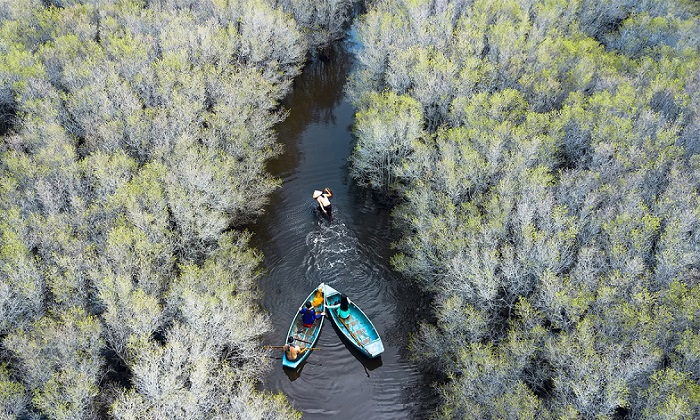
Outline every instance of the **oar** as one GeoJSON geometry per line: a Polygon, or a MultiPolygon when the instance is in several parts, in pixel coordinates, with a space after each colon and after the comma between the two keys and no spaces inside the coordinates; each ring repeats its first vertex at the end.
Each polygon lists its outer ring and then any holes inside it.
{"type": "MultiPolygon", "coordinates": [[[[275,346],[267,345],[262,347],[266,348],[279,349],[284,349],[284,346],[275,346]]],[[[304,351],[317,350],[323,350],[320,348],[316,348],[313,347],[309,348],[305,348],[306,350],[304,351]]]]}
{"type": "Polygon", "coordinates": [[[292,337],[296,340],[309,344],[313,344],[313,343],[302,339],[297,337],[292,337]]]}
{"type": "Polygon", "coordinates": [[[364,346],[354,333],[350,328],[344,319],[338,315],[338,319],[340,319],[343,324],[346,328],[347,330],[355,340],[358,344],[359,346],[363,348],[364,346]]]}

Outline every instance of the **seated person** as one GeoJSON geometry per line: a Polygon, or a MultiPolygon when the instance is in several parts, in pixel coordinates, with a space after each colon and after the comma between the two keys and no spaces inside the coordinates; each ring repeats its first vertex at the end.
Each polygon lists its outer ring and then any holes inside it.
{"type": "Polygon", "coordinates": [[[322,290],[322,288],[319,288],[316,292],[316,293],[312,301],[312,306],[317,307],[318,307],[322,304],[324,300],[324,296],[322,290]]]}
{"type": "Polygon", "coordinates": [[[336,305],[327,305],[327,309],[333,309],[338,308],[337,312],[339,317],[344,320],[347,321],[350,315],[349,305],[350,299],[343,293],[341,296],[340,303],[336,305]]]}
{"type": "Polygon", "coordinates": [[[310,301],[305,302],[305,307],[300,308],[299,312],[303,315],[302,320],[304,327],[312,327],[315,320],[325,315],[325,312],[322,312],[319,314],[316,313],[310,301]]]}
{"type": "Polygon", "coordinates": [[[297,345],[293,345],[294,339],[291,335],[286,342],[288,343],[283,346],[283,351],[285,351],[288,360],[293,361],[295,360],[308,349],[306,348],[301,348],[297,345]]]}

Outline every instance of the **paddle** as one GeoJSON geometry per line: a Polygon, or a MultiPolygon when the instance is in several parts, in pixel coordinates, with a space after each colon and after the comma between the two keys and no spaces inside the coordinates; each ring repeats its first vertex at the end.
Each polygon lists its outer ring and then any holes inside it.
{"type": "Polygon", "coordinates": [[[294,339],[308,344],[313,344],[313,343],[302,339],[297,337],[294,337],[294,339]]]}
{"type": "MultiPolygon", "coordinates": [[[[284,346],[277,346],[265,345],[264,348],[280,349],[284,349],[284,346]]],[[[317,348],[311,347],[309,348],[305,348],[305,351],[316,350],[322,350],[321,348],[317,348]]]]}
{"type": "Polygon", "coordinates": [[[338,320],[339,318],[347,330],[355,340],[358,344],[360,347],[364,348],[364,346],[360,340],[359,340],[355,334],[350,328],[349,326],[343,318],[338,315],[338,320]]]}

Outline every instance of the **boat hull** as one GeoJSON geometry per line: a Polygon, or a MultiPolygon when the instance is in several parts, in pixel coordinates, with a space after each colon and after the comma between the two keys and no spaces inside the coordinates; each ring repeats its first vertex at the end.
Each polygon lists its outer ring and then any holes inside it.
{"type": "Polygon", "coordinates": [[[349,310],[350,314],[346,320],[338,316],[338,308],[327,308],[330,306],[340,304],[341,293],[326,284],[324,288],[325,302],[327,307],[326,311],[345,338],[351,344],[366,356],[372,358],[378,358],[384,350],[382,341],[375,327],[365,313],[350,299],[349,310]]]}
{"type": "MultiPolygon", "coordinates": [[[[325,317],[321,317],[313,323],[312,327],[304,327],[302,321],[302,315],[298,310],[292,321],[285,340],[291,335],[294,339],[294,345],[298,345],[301,348],[311,348],[315,346],[321,331],[325,317]]],[[[289,360],[285,352],[283,353],[282,366],[293,369],[297,368],[309,355],[313,351],[305,351],[295,360],[289,360]]],[[[320,288],[323,292],[324,285],[322,284],[309,294],[309,295],[302,303],[301,307],[308,301],[313,302],[316,293],[320,288]]],[[[324,311],[324,305],[325,301],[323,298],[318,306],[314,306],[316,313],[320,313],[324,311]]]]}

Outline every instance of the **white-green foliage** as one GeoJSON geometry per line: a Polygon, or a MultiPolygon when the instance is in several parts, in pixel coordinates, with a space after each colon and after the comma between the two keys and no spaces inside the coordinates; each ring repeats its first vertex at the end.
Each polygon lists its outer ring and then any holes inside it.
{"type": "Polygon", "coordinates": [[[358,108],[356,127],[357,147],[352,158],[355,179],[376,188],[388,188],[401,199],[393,214],[404,235],[397,245],[394,267],[411,276],[435,296],[437,324],[422,325],[413,345],[417,359],[442,373],[440,416],[458,418],[469,412],[474,418],[606,418],[625,411],[634,418],[687,418],[700,416],[697,338],[700,253],[698,145],[698,95],[700,67],[700,9],[694,2],[626,1],[463,1],[394,0],[375,3],[360,23],[358,35],[364,44],[348,89],[358,108]],[[409,119],[402,115],[381,120],[369,132],[366,115],[391,115],[392,105],[383,100],[394,95],[417,101],[424,131],[412,139],[410,148],[392,152],[375,133],[388,132],[409,119]],[[391,183],[367,183],[377,172],[393,174],[391,183]],[[379,162],[366,152],[376,148],[391,154],[379,162]]]}
{"type": "Polygon", "coordinates": [[[0,290],[0,332],[5,338],[0,384],[0,413],[18,417],[91,418],[109,411],[118,418],[165,418],[187,412],[187,418],[289,418],[297,415],[283,397],[257,392],[254,386],[269,359],[255,342],[269,327],[269,321],[256,306],[257,255],[248,251],[248,234],[224,232],[247,223],[262,212],[270,192],[280,184],[265,171],[266,161],[280,153],[272,127],[287,115],[278,105],[303,65],[309,51],[338,36],[346,25],[352,1],[317,2],[144,0],[48,1],[0,1],[0,290]],[[117,366],[128,377],[100,379],[117,366]],[[133,389],[120,389],[123,380],[132,380],[133,389]]]}
{"type": "Polygon", "coordinates": [[[0,414],[4,418],[13,420],[26,417],[27,413],[27,408],[29,397],[24,388],[21,384],[12,379],[10,373],[7,369],[6,365],[0,365],[0,414]]]}
{"type": "Polygon", "coordinates": [[[98,392],[98,383],[104,360],[100,354],[104,344],[101,335],[102,326],[96,317],[87,315],[82,309],[72,308],[64,311],[58,316],[46,315],[24,331],[18,330],[10,334],[3,340],[4,346],[18,357],[23,380],[32,395],[32,401],[35,408],[51,418],[91,418],[95,416],[94,398],[98,392]]]}
{"type": "Polygon", "coordinates": [[[275,0],[275,4],[292,15],[306,37],[313,53],[328,46],[331,42],[341,38],[345,35],[354,7],[360,2],[356,0],[275,0]]]}
{"type": "Polygon", "coordinates": [[[415,100],[407,96],[401,96],[389,91],[386,95],[370,95],[368,100],[371,104],[367,109],[357,114],[356,129],[358,141],[353,154],[351,173],[360,183],[377,189],[389,187],[395,181],[397,168],[401,160],[411,154],[413,144],[422,134],[422,118],[420,106],[415,100]]]}
{"type": "Polygon", "coordinates": [[[43,285],[41,273],[30,251],[31,244],[28,237],[28,228],[25,221],[21,218],[18,209],[11,207],[3,211],[3,220],[0,224],[0,231],[3,235],[0,239],[0,330],[4,334],[31,321],[44,310],[42,306],[43,285]]]}
{"type": "Polygon", "coordinates": [[[192,264],[180,266],[180,276],[171,286],[166,297],[166,303],[171,316],[197,330],[210,341],[212,346],[219,349],[234,346],[230,351],[235,352],[243,360],[247,357],[256,355],[252,338],[267,331],[268,322],[264,313],[246,313],[251,303],[255,301],[257,289],[256,285],[259,275],[257,269],[262,256],[246,248],[249,238],[247,234],[226,234],[220,238],[217,250],[200,266],[192,264]]]}
{"type": "Polygon", "coordinates": [[[252,314],[248,311],[255,299],[257,273],[260,257],[246,248],[249,235],[226,235],[220,239],[219,248],[200,266],[192,264],[181,266],[179,275],[170,288],[166,297],[166,316],[174,325],[168,329],[163,344],[150,340],[148,330],[136,331],[130,336],[125,356],[132,371],[133,390],[123,393],[112,406],[112,413],[117,418],[147,417],[156,418],[173,413],[181,413],[184,418],[213,418],[221,415],[227,417],[244,410],[252,418],[286,418],[293,413],[278,400],[267,400],[250,388],[267,363],[267,352],[255,344],[255,338],[268,330],[269,321],[264,314],[252,314]],[[240,390],[235,394],[229,394],[231,389],[240,390]],[[235,406],[237,411],[228,411],[235,406]]]}

